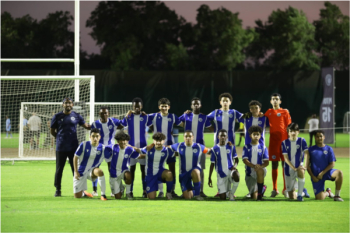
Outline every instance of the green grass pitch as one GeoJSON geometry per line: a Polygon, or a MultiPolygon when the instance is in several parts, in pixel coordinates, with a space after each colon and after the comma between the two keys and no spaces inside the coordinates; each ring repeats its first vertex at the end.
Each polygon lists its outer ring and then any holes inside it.
{"type": "MultiPolygon", "coordinates": [[[[53,197],[55,189],[53,185],[54,179],[55,161],[14,162],[2,162],[1,171],[1,231],[6,232],[229,232],[233,231],[238,232],[349,232],[349,158],[337,158],[336,167],[344,172],[344,180],[341,195],[345,202],[335,202],[329,198],[324,201],[315,201],[309,175],[306,175],[306,187],[311,195],[310,199],[305,198],[305,202],[290,201],[280,195],[275,198],[267,197],[265,202],[256,202],[243,197],[248,193],[244,180],[244,169],[243,164],[240,160],[239,169],[241,176],[241,181],[236,193],[237,197],[235,202],[221,201],[212,197],[217,193],[216,182],[216,171],[213,175],[214,188],[208,188],[207,181],[210,161],[207,157],[207,168],[205,172],[205,192],[209,197],[205,201],[185,200],[181,199],[168,201],[164,199],[151,201],[140,197],[142,190],[139,166],[137,170],[134,192],[136,200],[112,200],[109,196],[110,192],[109,185],[107,185],[107,196],[109,200],[105,202],[101,201],[98,197],[77,199],[73,199],[72,174],[68,163],[65,168],[62,183],[62,197],[57,198],[53,197]]],[[[271,190],[271,166],[269,166],[265,182],[268,188],[266,193],[269,197],[271,190]]],[[[281,191],[282,187],[282,171],[280,167],[278,186],[281,191]]],[[[334,182],[326,181],[326,187],[330,187],[334,190],[334,182]]],[[[107,175],[107,166],[105,162],[101,166],[107,175]]],[[[177,179],[176,193],[180,194],[180,187],[177,179]]],[[[92,186],[89,181],[88,186],[91,193],[92,186]]]]}

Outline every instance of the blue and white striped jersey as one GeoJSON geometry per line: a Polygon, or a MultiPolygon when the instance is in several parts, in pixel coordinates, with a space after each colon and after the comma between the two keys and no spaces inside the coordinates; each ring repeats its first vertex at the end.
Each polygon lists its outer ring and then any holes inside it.
{"type": "Polygon", "coordinates": [[[164,145],[170,145],[174,144],[174,139],[172,135],[173,127],[174,123],[175,125],[179,125],[182,123],[179,119],[175,114],[171,113],[164,117],[159,113],[155,113],[148,116],[151,118],[154,129],[154,132],[159,132],[163,133],[166,137],[164,145]]]}
{"type": "Polygon", "coordinates": [[[146,133],[146,127],[152,124],[152,122],[149,117],[149,115],[138,115],[132,114],[131,116],[127,117],[124,118],[121,122],[121,123],[127,130],[130,137],[130,139],[129,144],[138,148],[142,148],[146,146],[147,146],[146,133]]]}
{"type": "Polygon", "coordinates": [[[137,159],[140,155],[131,147],[128,146],[122,150],[118,144],[116,144],[112,146],[112,156],[107,160],[105,161],[110,162],[111,162],[110,169],[110,177],[116,178],[117,177],[121,175],[124,171],[128,171],[130,166],[130,158],[137,159]]]}
{"type": "Polygon", "coordinates": [[[171,149],[163,146],[162,150],[156,150],[154,146],[150,151],[147,151],[146,147],[141,150],[142,154],[146,154],[146,166],[145,168],[146,172],[146,176],[152,176],[157,174],[160,170],[164,170],[164,164],[168,157],[173,157],[175,152],[171,149]]]}
{"type": "Polygon", "coordinates": [[[269,122],[267,117],[263,116],[264,117],[256,117],[258,118],[253,117],[247,118],[249,119],[240,118],[238,121],[244,124],[245,128],[245,145],[247,145],[251,143],[251,139],[249,133],[248,134],[248,129],[252,126],[260,126],[263,130],[261,137],[259,140],[259,143],[265,145],[265,134],[266,126],[269,126],[269,122]]]}
{"type": "Polygon", "coordinates": [[[196,143],[199,143],[203,145],[205,145],[204,140],[204,128],[209,127],[211,126],[211,122],[207,115],[205,115],[201,113],[199,114],[190,113],[188,114],[183,114],[183,115],[179,117],[179,121],[184,122],[184,130],[191,130],[193,133],[194,139],[192,140],[196,143]]]}
{"type": "Polygon", "coordinates": [[[235,144],[235,120],[240,118],[243,114],[237,111],[238,110],[231,109],[227,111],[219,110],[221,109],[216,109],[208,115],[209,120],[214,122],[214,132],[215,130],[214,137],[214,144],[218,144],[219,143],[219,139],[217,137],[219,130],[223,129],[227,130],[228,134],[228,141],[229,141],[233,144],[235,144]]]}
{"type": "Polygon", "coordinates": [[[194,143],[190,146],[186,146],[185,142],[181,142],[183,143],[177,143],[172,145],[171,148],[178,153],[180,158],[179,163],[179,170],[180,174],[186,173],[187,172],[195,168],[201,169],[200,163],[201,159],[200,160],[201,156],[205,156],[205,152],[206,154],[208,150],[204,145],[198,143],[194,143]]]}
{"type": "MultiPolygon", "coordinates": [[[[308,147],[305,139],[303,138],[298,137],[296,141],[293,141],[289,139],[283,141],[282,144],[282,154],[287,154],[289,159],[293,165],[293,166],[297,168],[298,167],[302,164],[304,157],[304,152],[308,150],[308,147]]],[[[290,166],[286,163],[284,163],[285,173],[285,174],[289,176],[290,166]]]]}
{"type": "MultiPolygon", "coordinates": [[[[255,165],[257,164],[262,165],[264,162],[264,160],[269,160],[268,151],[265,145],[259,143],[258,145],[253,145],[249,144],[244,146],[243,149],[242,156],[242,160],[247,159],[248,159],[249,162],[255,165]]],[[[250,176],[252,169],[252,168],[245,165],[246,171],[246,175],[249,176],[250,176]]]]}
{"type": "Polygon", "coordinates": [[[230,171],[234,164],[233,159],[237,157],[236,149],[233,145],[231,146],[227,145],[221,146],[218,144],[212,148],[211,157],[211,163],[215,163],[215,167],[217,172],[221,178],[223,178],[230,174],[230,171]]]}
{"type": "Polygon", "coordinates": [[[112,118],[108,118],[106,123],[102,123],[99,119],[92,123],[91,128],[91,129],[96,128],[97,128],[100,130],[101,140],[100,138],[100,143],[106,146],[112,144],[114,144],[115,140],[114,138],[117,128],[120,124],[120,122],[118,119],[112,118]]]}
{"type": "Polygon", "coordinates": [[[111,156],[111,148],[109,147],[105,147],[103,144],[99,143],[97,147],[92,146],[91,141],[86,141],[81,143],[75,153],[75,156],[79,157],[78,158],[78,171],[81,177],[82,176],[89,172],[94,168],[99,167],[102,162],[104,158],[108,160],[111,156]]]}

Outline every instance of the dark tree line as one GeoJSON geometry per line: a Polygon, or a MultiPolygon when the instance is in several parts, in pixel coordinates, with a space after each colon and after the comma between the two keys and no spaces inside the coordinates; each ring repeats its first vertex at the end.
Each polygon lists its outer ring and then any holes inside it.
{"type": "MultiPolygon", "coordinates": [[[[115,1],[111,2],[100,2],[87,21],[86,26],[92,29],[91,36],[101,48],[101,54],[91,54],[81,51],[81,69],[110,69],[122,71],[137,70],[222,70],[245,69],[306,70],[317,70],[321,67],[334,66],[338,69],[349,70],[349,17],[342,14],[338,6],[325,1],[325,8],[321,9],[319,20],[309,23],[303,11],[290,7],[284,10],[273,11],[266,22],[256,19],[256,27],[244,29],[238,13],[234,13],[222,7],[218,9],[212,10],[206,5],[201,5],[197,10],[196,24],[191,24],[171,10],[162,2],[134,2],[115,1]]],[[[73,16],[68,12],[59,11],[50,14],[44,19],[40,21],[35,20],[28,15],[21,18],[13,18],[7,11],[2,14],[1,30],[2,48],[2,58],[74,58],[74,33],[68,29],[73,22],[73,16]]],[[[2,68],[53,68],[73,68],[73,64],[31,63],[2,63],[2,68]]]]}

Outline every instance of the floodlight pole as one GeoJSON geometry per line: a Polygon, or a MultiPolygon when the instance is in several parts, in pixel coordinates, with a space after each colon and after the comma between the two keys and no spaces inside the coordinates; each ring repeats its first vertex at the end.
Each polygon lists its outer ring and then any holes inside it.
{"type": "MultiPolygon", "coordinates": [[[[79,46],[80,32],[80,2],[79,0],[75,0],[75,9],[74,22],[75,26],[74,41],[74,74],[75,76],[79,76],[80,74],[80,59],[79,54],[80,50],[79,46]]],[[[79,102],[79,80],[75,80],[75,94],[74,101],[79,102]]]]}

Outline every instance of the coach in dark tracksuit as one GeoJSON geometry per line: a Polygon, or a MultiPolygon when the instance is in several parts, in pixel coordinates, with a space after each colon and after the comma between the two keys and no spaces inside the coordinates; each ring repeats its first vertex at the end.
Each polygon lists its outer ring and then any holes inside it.
{"type": "Polygon", "coordinates": [[[74,171],[73,160],[74,154],[78,146],[78,142],[76,128],[77,130],[77,124],[90,131],[91,126],[85,122],[82,116],[72,110],[73,106],[73,100],[70,98],[65,98],[63,101],[63,111],[58,113],[54,115],[51,122],[50,131],[52,135],[56,138],[56,169],[54,186],[56,187],[55,197],[61,196],[61,185],[62,175],[65,164],[67,157],[69,158],[69,162],[74,176],[74,171]]]}

